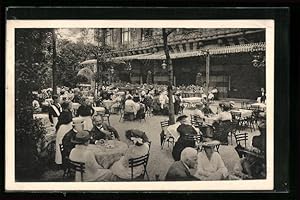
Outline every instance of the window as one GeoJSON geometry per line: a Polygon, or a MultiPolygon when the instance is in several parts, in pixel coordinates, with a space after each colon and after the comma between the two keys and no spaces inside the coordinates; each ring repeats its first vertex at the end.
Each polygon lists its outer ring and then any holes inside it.
{"type": "Polygon", "coordinates": [[[141,40],[143,41],[148,38],[151,37],[152,37],[153,34],[153,30],[148,28],[146,29],[142,29],[141,32],[141,40]]]}
{"type": "Polygon", "coordinates": [[[113,33],[113,29],[108,29],[106,30],[105,41],[106,45],[111,46],[112,46],[113,40],[112,42],[113,33]]]}
{"type": "Polygon", "coordinates": [[[122,44],[126,44],[129,43],[131,38],[130,37],[130,29],[128,28],[122,28],[122,44]]]}

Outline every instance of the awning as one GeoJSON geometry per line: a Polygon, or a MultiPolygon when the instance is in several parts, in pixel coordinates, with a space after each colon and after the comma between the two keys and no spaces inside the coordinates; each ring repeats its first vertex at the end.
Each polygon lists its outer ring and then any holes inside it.
{"type": "MultiPolygon", "coordinates": [[[[207,50],[212,55],[230,54],[247,52],[260,51],[265,51],[265,43],[263,42],[261,43],[255,43],[238,45],[226,46],[222,47],[218,47],[207,49],[203,49],[196,51],[191,51],[180,53],[171,53],[170,51],[170,55],[171,59],[190,57],[203,56],[207,50]]],[[[146,54],[141,54],[128,56],[116,57],[115,57],[111,59],[118,60],[162,60],[166,59],[164,52],[153,53],[155,54],[150,53],[146,54]]]]}

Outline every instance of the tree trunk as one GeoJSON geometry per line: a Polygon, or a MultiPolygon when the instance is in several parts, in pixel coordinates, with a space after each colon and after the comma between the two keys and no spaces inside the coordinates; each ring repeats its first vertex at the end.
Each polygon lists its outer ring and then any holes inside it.
{"type": "Polygon", "coordinates": [[[56,76],[56,38],[55,29],[52,29],[52,43],[53,53],[52,57],[53,61],[52,68],[52,77],[53,83],[52,81],[53,94],[57,94],[56,76]]]}
{"type": "Polygon", "coordinates": [[[170,124],[174,124],[175,122],[175,116],[173,98],[173,69],[172,62],[170,58],[168,44],[168,40],[167,42],[168,35],[165,28],[162,29],[163,36],[164,50],[166,57],[166,62],[168,70],[169,79],[168,88],[169,108],[169,122],[170,124]]]}

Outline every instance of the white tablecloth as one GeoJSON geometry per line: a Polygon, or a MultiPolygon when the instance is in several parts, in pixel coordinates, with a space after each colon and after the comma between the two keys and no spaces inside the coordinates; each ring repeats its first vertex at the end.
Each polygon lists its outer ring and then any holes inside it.
{"type": "Polygon", "coordinates": [[[98,145],[89,144],[88,147],[89,150],[93,151],[96,157],[97,162],[104,168],[108,169],[112,164],[120,159],[125,153],[128,148],[128,145],[125,143],[120,141],[114,140],[109,140],[108,143],[109,144],[113,145],[113,148],[107,148],[106,146],[102,145],[98,145]]]}
{"type": "Polygon", "coordinates": [[[103,107],[93,107],[94,111],[95,109],[95,115],[96,113],[99,114],[104,114],[105,112],[105,108],[103,107]]]}
{"type": "Polygon", "coordinates": [[[265,110],[266,108],[266,104],[262,103],[255,103],[250,105],[252,106],[250,107],[254,108],[258,108],[260,110],[265,110]]]}
{"type": "Polygon", "coordinates": [[[188,98],[184,98],[182,99],[183,103],[200,103],[202,99],[203,98],[197,97],[186,97],[188,98]]]}
{"type": "Polygon", "coordinates": [[[254,112],[252,110],[240,109],[238,110],[231,110],[232,113],[240,113],[242,118],[247,118],[252,116],[252,112],[254,112]]]}
{"type": "Polygon", "coordinates": [[[108,100],[103,100],[103,102],[104,106],[108,109],[112,108],[111,107],[115,102],[116,101],[108,100]]]}
{"type": "Polygon", "coordinates": [[[204,123],[204,124],[208,124],[211,125],[216,121],[218,116],[217,115],[213,115],[213,116],[206,117],[204,123]]]}

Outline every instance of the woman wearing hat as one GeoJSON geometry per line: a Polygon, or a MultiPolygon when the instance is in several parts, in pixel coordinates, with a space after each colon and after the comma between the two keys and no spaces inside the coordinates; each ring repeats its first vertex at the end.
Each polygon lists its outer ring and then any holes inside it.
{"type": "Polygon", "coordinates": [[[183,149],[187,147],[195,147],[195,141],[190,139],[190,137],[196,136],[198,135],[197,131],[192,125],[188,124],[188,117],[185,115],[181,115],[183,116],[179,116],[176,121],[179,122],[180,122],[180,124],[177,129],[178,132],[180,136],[179,137],[173,149],[172,154],[175,161],[176,161],[180,160],[180,156],[183,149]]]}
{"type": "Polygon", "coordinates": [[[228,171],[224,164],[224,163],[220,155],[214,149],[215,145],[219,144],[213,141],[208,141],[210,142],[204,142],[202,145],[203,149],[198,155],[198,161],[197,170],[194,176],[198,177],[201,180],[221,180],[227,178],[228,174],[228,171]]]}
{"type": "Polygon", "coordinates": [[[95,111],[91,105],[91,103],[89,99],[87,98],[82,98],[82,103],[79,107],[77,111],[77,113],[84,121],[84,130],[90,131],[93,127],[92,119],[91,117],[94,113],[95,111]]]}
{"type": "MultiPolygon", "coordinates": [[[[114,175],[115,175],[120,178],[118,179],[125,180],[130,180],[131,178],[131,169],[129,165],[129,159],[133,158],[137,158],[146,155],[149,151],[149,143],[145,141],[149,140],[148,139],[144,132],[136,130],[127,130],[125,134],[129,147],[124,156],[122,156],[120,160],[116,162],[112,165],[111,169],[114,175]]],[[[136,166],[138,167],[134,167],[133,174],[133,178],[136,178],[143,174],[144,167],[142,166],[136,166]]]]}
{"type": "Polygon", "coordinates": [[[57,133],[56,134],[56,147],[55,160],[56,164],[62,164],[62,156],[60,150],[59,144],[62,144],[62,140],[65,134],[71,130],[72,128],[72,113],[70,110],[70,106],[71,104],[67,102],[63,102],[61,106],[63,110],[58,118],[58,122],[56,126],[57,133]]]}
{"type": "MultiPolygon", "coordinates": [[[[76,144],[75,148],[73,148],[70,154],[69,159],[73,161],[86,163],[85,164],[85,172],[83,175],[83,181],[85,182],[100,181],[111,181],[115,178],[114,177],[110,169],[105,169],[97,163],[96,158],[94,153],[88,149],[88,147],[90,136],[88,132],[86,131],[81,131],[76,134],[74,139],[72,139],[72,142],[76,144]]],[[[75,179],[75,181],[81,181],[81,176],[80,172],[76,172],[75,179]]]]}

